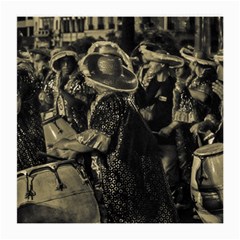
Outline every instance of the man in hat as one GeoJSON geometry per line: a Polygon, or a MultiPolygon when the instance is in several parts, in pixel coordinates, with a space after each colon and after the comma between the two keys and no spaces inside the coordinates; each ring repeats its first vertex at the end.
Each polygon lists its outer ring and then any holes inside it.
{"type": "Polygon", "coordinates": [[[76,135],[74,140],[63,139],[54,145],[54,148],[75,150],[79,152],[91,152],[93,158],[98,159],[95,166],[98,170],[101,181],[103,193],[103,200],[107,213],[107,222],[112,223],[172,223],[178,221],[177,216],[163,169],[161,160],[161,155],[157,146],[157,142],[155,138],[140,116],[135,105],[129,96],[135,92],[138,86],[138,82],[134,73],[125,67],[121,58],[110,54],[90,53],[82,62],[80,68],[85,75],[86,83],[96,90],[97,96],[91,107],[88,130],[76,135]]]}
{"type": "Polygon", "coordinates": [[[135,54],[141,60],[142,64],[139,69],[138,74],[138,79],[140,83],[138,90],[135,95],[135,99],[138,106],[143,117],[152,131],[155,132],[159,143],[159,147],[162,151],[163,157],[162,159],[164,168],[172,191],[174,191],[179,182],[178,175],[177,154],[174,130],[171,134],[166,135],[162,130],[172,122],[173,91],[175,84],[175,79],[171,73],[171,69],[182,66],[183,64],[183,59],[169,54],[158,45],[146,42],[142,42],[136,49],[138,50],[136,54],[133,53],[133,57],[135,54]]]}

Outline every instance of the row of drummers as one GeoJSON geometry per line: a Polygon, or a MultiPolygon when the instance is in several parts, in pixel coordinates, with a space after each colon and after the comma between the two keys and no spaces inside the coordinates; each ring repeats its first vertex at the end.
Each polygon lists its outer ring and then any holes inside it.
{"type": "MultiPolygon", "coordinates": [[[[78,56],[72,47],[52,50],[51,58],[47,49],[35,49],[31,51],[33,64],[41,91],[39,95],[40,109],[44,133],[47,154],[48,158],[71,159],[76,157],[76,151],[62,150],[53,147],[55,143],[64,138],[70,138],[76,134],[85,130],[89,124],[88,110],[95,111],[92,103],[96,97],[96,93],[91,87],[91,81],[87,82],[87,78],[101,78],[100,82],[103,86],[114,77],[120,78],[128,73],[119,71],[115,63],[111,64],[97,61],[98,56],[113,56],[118,58],[121,63],[131,74],[135,73],[138,79],[138,84],[134,90],[129,92],[129,96],[146,124],[155,136],[158,142],[158,146],[163,154],[162,163],[172,194],[176,209],[187,209],[195,207],[199,216],[203,222],[223,222],[223,188],[222,177],[223,165],[222,161],[223,141],[223,55],[221,51],[212,58],[202,51],[197,52],[190,46],[182,48],[179,56],[172,55],[159,45],[148,42],[142,42],[134,49],[130,58],[116,43],[105,41],[100,41],[92,44],[87,53],[97,56],[86,69],[86,56],[78,56]],[[62,122],[55,121],[59,115],[66,120],[62,122]],[[193,152],[195,157],[193,162],[193,152]]],[[[118,88],[118,83],[114,87],[118,88]]]]}

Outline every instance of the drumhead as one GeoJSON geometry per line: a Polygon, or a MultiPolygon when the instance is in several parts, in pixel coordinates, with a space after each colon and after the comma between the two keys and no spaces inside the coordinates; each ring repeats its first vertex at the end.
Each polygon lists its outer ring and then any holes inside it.
{"type": "Polygon", "coordinates": [[[223,152],[223,143],[213,143],[215,144],[206,145],[199,148],[195,150],[194,155],[197,156],[209,156],[219,154],[223,152]]]}

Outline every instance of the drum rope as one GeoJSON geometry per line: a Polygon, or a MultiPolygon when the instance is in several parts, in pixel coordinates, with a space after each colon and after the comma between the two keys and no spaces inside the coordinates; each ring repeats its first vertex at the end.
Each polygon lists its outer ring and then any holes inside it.
{"type": "Polygon", "coordinates": [[[53,123],[56,127],[58,129],[58,133],[62,133],[64,131],[58,126],[56,121],[53,121],[53,123]]]}
{"type": "Polygon", "coordinates": [[[25,198],[27,198],[29,201],[30,196],[32,201],[33,200],[33,196],[37,195],[36,194],[36,193],[33,189],[33,183],[34,177],[30,177],[27,173],[26,176],[27,185],[26,183],[27,189],[27,193],[26,191],[25,198]],[[31,180],[28,179],[31,178],[31,180]]]}
{"type": "Polygon", "coordinates": [[[53,168],[53,173],[54,173],[56,177],[56,181],[57,185],[56,186],[56,190],[61,190],[62,192],[64,188],[68,188],[67,187],[61,180],[58,173],[56,168],[53,168]]]}

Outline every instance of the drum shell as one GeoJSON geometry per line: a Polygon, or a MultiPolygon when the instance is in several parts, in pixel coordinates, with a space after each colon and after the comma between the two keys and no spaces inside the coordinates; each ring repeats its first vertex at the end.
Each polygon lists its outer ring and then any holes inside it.
{"type": "MultiPolygon", "coordinates": [[[[57,167],[57,172],[62,182],[67,187],[59,190],[56,189],[57,183],[57,179],[55,174],[48,166],[48,164],[42,165],[35,169],[33,173],[28,176],[28,181],[25,175],[19,175],[17,182],[18,196],[17,200],[18,206],[18,222],[23,223],[96,223],[100,222],[100,218],[98,206],[92,189],[87,179],[83,178],[76,168],[71,164],[63,163],[57,167]],[[37,194],[31,199],[26,197],[27,182],[32,181],[33,191],[37,194]]],[[[31,172],[32,168],[26,170],[26,172],[31,172]]]]}
{"type": "Polygon", "coordinates": [[[53,145],[57,142],[64,138],[69,139],[74,139],[76,134],[76,131],[71,127],[69,123],[64,120],[63,118],[59,117],[58,119],[54,118],[43,122],[43,129],[45,138],[47,153],[51,155],[57,156],[63,158],[71,158],[72,155],[74,155],[74,151],[68,150],[62,150],[60,149],[52,150],[51,147],[53,145]]]}
{"type": "Polygon", "coordinates": [[[194,155],[191,178],[191,192],[192,198],[196,205],[200,205],[208,211],[212,213],[222,211],[223,207],[223,153],[221,152],[216,154],[205,156],[200,156],[194,155]]]}

